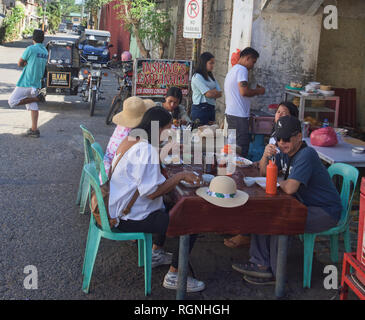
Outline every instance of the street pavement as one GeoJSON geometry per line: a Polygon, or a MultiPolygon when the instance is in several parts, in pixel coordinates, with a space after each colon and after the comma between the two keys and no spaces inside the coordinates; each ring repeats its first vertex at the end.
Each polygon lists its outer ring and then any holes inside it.
{"type": "MultiPolygon", "coordinates": [[[[138,299],[158,300],[175,299],[175,292],[162,287],[163,278],[169,266],[162,266],[152,270],[152,296],[144,297],[144,270],[137,265],[137,246],[131,242],[115,242],[102,239],[94,268],[89,294],[84,294],[81,289],[82,283],[81,273],[90,215],[79,213],[79,208],[75,203],[84,159],[82,135],[79,125],[83,124],[89,129],[104,149],[115,127],[105,125],[105,117],[112,98],[117,92],[117,82],[113,75],[103,79],[104,100],[97,103],[94,117],[90,117],[87,103],[82,102],[79,97],[47,96],[47,102],[40,105],[39,125],[41,136],[38,140],[20,136],[30,127],[30,116],[24,107],[9,108],[7,101],[21,73],[21,69],[17,67],[17,62],[25,48],[31,44],[31,40],[24,40],[0,46],[0,218],[0,299],[18,299],[22,300],[45,299],[119,299],[138,299]],[[37,289],[27,289],[27,266],[35,266],[38,274],[37,289]]],[[[256,286],[248,284],[230,266],[235,262],[246,262],[249,256],[248,248],[229,249],[223,245],[223,235],[205,234],[199,237],[191,255],[191,263],[195,276],[206,283],[206,291],[186,295],[188,299],[197,300],[275,299],[273,286],[256,286]]],[[[323,285],[325,264],[330,264],[327,254],[322,260],[314,259],[312,281],[312,289],[303,290],[302,285],[303,273],[303,246],[296,237],[291,244],[288,260],[288,274],[287,299],[339,299],[336,290],[326,290],[323,285]]],[[[55,36],[75,39],[75,35],[63,34],[55,36]]],[[[172,245],[169,238],[166,244],[167,251],[172,245]]],[[[341,266],[337,264],[340,276],[341,266]]]]}

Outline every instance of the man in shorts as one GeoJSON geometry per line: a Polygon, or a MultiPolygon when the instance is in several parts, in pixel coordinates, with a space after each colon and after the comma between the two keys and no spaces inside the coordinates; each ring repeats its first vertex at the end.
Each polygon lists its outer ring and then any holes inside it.
{"type": "Polygon", "coordinates": [[[39,130],[37,126],[39,113],[38,108],[38,102],[45,102],[45,94],[38,91],[41,87],[41,80],[43,78],[48,56],[48,52],[43,44],[44,38],[44,31],[36,29],[33,33],[33,45],[27,47],[18,63],[18,67],[23,67],[23,71],[20,78],[17,83],[15,88],[8,101],[10,107],[21,105],[25,105],[27,110],[31,111],[31,115],[32,127],[26,132],[24,136],[29,137],[39,138],[40,134],[39,130]]]}

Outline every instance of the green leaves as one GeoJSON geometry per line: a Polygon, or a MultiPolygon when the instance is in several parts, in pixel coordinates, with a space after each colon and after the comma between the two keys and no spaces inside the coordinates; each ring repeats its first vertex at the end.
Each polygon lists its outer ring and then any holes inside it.
{"type": "Polygon", "coordinates": [[[11,41],[15,39],[19,36],[18,31],[19,33],[19,24],[21,21],[25,16],[25,10],[23,6],[17,5],[11,10],[11,13],[7,15],[5,19],[4,18],[3,26],[5,30],[4,36],[4,40],[7,41],[11,41]]]}
{"type": "Polygon", "coordinates": [[[125,22],[125,26],[139,41],[140,50],[142,54],[146,50],[144,47],[143,41],[148,40],[152,42],[154,46],[159,47],[160,51],[160,55],[163,55],[163,51],[167,44],[172,33],[172,27],[168,11],[163,11],[158,8],[154,0],[120,0],[115,6],[115,8],[119,9],[119,18],[125,22]]]}

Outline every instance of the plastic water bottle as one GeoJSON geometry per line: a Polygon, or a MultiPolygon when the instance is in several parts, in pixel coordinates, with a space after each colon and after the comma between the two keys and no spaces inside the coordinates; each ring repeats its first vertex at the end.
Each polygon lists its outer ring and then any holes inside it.
{"type": "Polygon", "coordinates": [[[325,127],[329,127],[329,122],[327,118],[325,119],[324,120],[322,125],[323,129],[325,127]]]}

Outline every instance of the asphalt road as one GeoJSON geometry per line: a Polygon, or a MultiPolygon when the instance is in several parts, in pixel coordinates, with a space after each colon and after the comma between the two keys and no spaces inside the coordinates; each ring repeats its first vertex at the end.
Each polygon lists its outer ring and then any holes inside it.
{"type": "MultiPolygon", "coordinates": [[[[29,39],[0,46],[0,250],[0,299],[144,299],[144,269],[137,266],[137,247],[131,242],[120,243],[102,240],[96,261],[89,294],[84,294],[81,289],[82,281],[81,272],[90,214],[81,215],[75,203],[83,162],[83,145],[80,124],[86,125],[104,149],[115,126],[105,126],[105,117],[112,98],[116,91],[117,83],[114,77],[103,78],[103,84],[106,100],[98,102],[94,116],[90,118],[87,104],[82,102],[79,97],[47,96],[47,102],[40,105],[39,126],[41,135],[39,139],[24,138],[20,135],[30,127],[30,116],[24,107],[9,108],[7,101],[21,72],[16,64],[26,46],[32,43],[29,39]],[[37,289],[27,289],[25,285],[30,274],[24,272],[27,266],[36,266],[38,278],[37,289]]],[[[248,258],[248,248],[230,249],[223,246],[223,235],[201,235],[191,255],[191,263],[196,277],[206,283],[206,291],[187,295],[189,299],[197,300],[234,299],[274,299],[274,287],[258,287],[245,283],[241,276],[230,268],[233,262],[245,262],[248,258]]],[[[321,261],[315,260],[313,266],[312,289],[302,290],[303,248],[298,239],[293,239],[288,262],[288,299],[323,299],[338,298],[335,290],[326,290],[323,286],[324,275],[323,270],[328,257],[321,261]]],[[[175,292],[163,288],[161,284],[168,265],[153,269],[152,282],[152,295],[146,299],[153,300],[175,299],[175,292]]],[[[75,38],[75,36],[62,34],[57,37],[75,38]]],[[[172,243],[169,239],[166,245],[167,250],[172,243]]]]}

